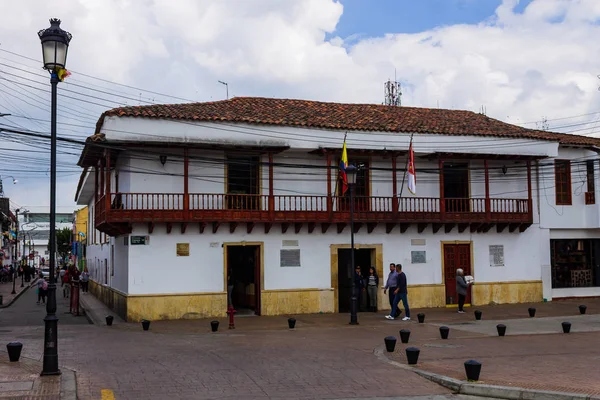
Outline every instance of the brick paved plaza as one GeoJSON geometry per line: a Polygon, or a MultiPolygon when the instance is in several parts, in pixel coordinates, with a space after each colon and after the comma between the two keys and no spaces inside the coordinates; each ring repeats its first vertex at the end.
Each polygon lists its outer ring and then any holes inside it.
{"type": "MultiPolygon", "coordinates": [[[[76,370],[78,399],[100,399],[102,390],[109,390],[115,399],[207,399],[220,398],[275,399],[409,398],[428,395],[452,396],[450,391],[407,370],[393,366],[376,357],[374,350],[382,347],[384,336],[398,334],[398,329],[408,327],[412,332],[410,344],[422,348],[419,368],[464,380],[463,362],[471,357],[484,363],[481,381],[487,383],[586,393],[598,393],[597,364],[600,357],[600,339],[596,333],[576,331],[600,329],[600,322],[597,313],[579,317],[575,301],[538,305],[539,313],[549,317],[523,318],[528,305],[483,307],[484,320],[475,322],[471,313],[459,315],[452,309],[427,310],[427,324],[384,320],[382,314],[360,314],[360,327],[347,326],[347,315],[316,315],[298,316],[297,330],[289,331],[285,318],[242,317],[237,319],[236,330],[228,330],[224,319],[218,333],[210,333],[209,320],[154,321],[149,332],[144,332],[138,324],[119,323],[112,327],[90,325],[85,318],[65,314],[66,302],[59,297],[59,349],[61,368],[76,370]],[[515,335],[500,338],[495,336],[495,322],[485,317],[502,317],[508,326],[508,333],[555,326],[557,333],[564,317],[554,317],[558,314],[570,315],[573,334],[515,335]],[[451,327],[450,339],[442,342],[437,329],[441,323],[451,327]]],[[[18,340],[24,343],[23,357],[41,362],[44,309],[35,304],[35,290],[30,290],[11,307],[0,311],[0,341],[18,340]]],[[[402,344],[396,353],[386,355],[404,364],[402,344]]],[[[588,312],[597,310],[598,301],[587,301],[588,312]]]]}

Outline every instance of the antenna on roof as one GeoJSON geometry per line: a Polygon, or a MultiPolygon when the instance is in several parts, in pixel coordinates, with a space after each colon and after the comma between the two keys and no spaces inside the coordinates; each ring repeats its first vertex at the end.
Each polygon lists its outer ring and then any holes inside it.
{"type": "Polygon", "coordinates": [[[397,81],[396,74],[396,69],[395,72],[395,76],[394,81],[389,80],[386,82],[384,84],[385,97],[384,102],[385,105],[394,106],[401,106],[401,97],[402,95],[400,82],[397,81]]]}
{"type": "Polygon", "coordinates": [[[226,96],[227,100],[229,99],[228,90],[228,83],[218,80],[219,83],[225,85],[226,89],[226,96]]]}

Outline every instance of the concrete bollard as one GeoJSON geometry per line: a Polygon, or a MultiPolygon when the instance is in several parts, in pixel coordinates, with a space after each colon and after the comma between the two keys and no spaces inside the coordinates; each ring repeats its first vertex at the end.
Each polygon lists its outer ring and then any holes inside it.
{"type": "Polygon", "coordinates": [[[397,340],[396,337],[392,336],[387,336],[389,337],[385,337],[384,340],[387,352],[394,352],[397,340]]]}
{"type": "Polygon", "coordinates": [[[404,329],[403,329],[399,331],[401,342],[405,344],[409,342],[410,332],[411,334],[410,330],[404,329]]]}
{"type": "Polygon", "coordinates": [[[420,352],[419,348],[414,347],[410,347],[405,350],[408,364],[413,365],[417,364],[420,352]]]}
{"type": "Polygon", "coordinates": [[[440,334],[442,339],[448,339],[449,332],[450,328],[445,326],[443,326],[439,328],[440,334]]]}
{"type": "Polygon", "coordinates": [[[481,365],[482,364],[477,361],[473,360],[469,360],[464,363],[465,371],[467,378],[467,380],[472,382],[480,380],[479,379],[479,378],[481,370],[481,365]]]}
{"type": "Polygon", "coordinates": [[[499,324],[495,327],[497,328],[498,336],[502,336],[501,337],[505,336],[506,330],[506,326],[502,324],[499,324]]]}

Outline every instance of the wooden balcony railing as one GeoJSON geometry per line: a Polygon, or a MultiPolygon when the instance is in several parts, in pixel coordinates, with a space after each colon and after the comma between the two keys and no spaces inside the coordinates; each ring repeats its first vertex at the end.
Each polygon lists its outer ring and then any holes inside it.
{"type": "MultiPolygon", "coordinates": [[[[96,205],[96,226],[100,223],[165,222],[221,221],[226,222],[320,222],[325,223],[348,222],[350,212],[350,199],[346,197],[280,195],[216,194],[189,194],[187,202],[183,193],[112,193],[110,197],[110,210],[106,210],[106,198],[101,195],[96,205]]],[[[356,196],[353,201],[355,220],[359,222],[426,222],[451,223],[455,222],[524,223],[532,223],[531,205],[528,199],[473,198],[469,199],[442,199],[430,197],[372,197],[356,196]]]]}
{"type": "Polygon", "coordinates": [[[595,192],[591,191],[593,192],[585,192],[585,204],[587,205],[591,205],[595,204],[595,192]]]}

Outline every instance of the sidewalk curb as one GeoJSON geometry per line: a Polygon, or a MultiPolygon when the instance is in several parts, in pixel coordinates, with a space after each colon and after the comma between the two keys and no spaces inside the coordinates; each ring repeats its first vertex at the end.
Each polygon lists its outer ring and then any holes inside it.
{"type": "Polygon", "coordinates": [[[24,289],[22,290],[18,293],[15,296],[11,301],[6,304],[0,305],[0,309],[4,308],[8,308],[10,306],[23,294],[28,290],[37,282],[37,278],[27,286],[24,286],[24,289]]]}
{"type": "Polygon", "coordinates": [[[114,317],[113,326],[126,323],[120,316],[119,316],[103,304],[105,311],[101,316],[99,312],[96,312],[91,305],[87,303],[88,296],[92,296],[98,301],[99,301],[94,295],[88,292],[88,295],[84,296],[80,296],[80,306],[83,311],[85,316],[91,324],[98,326],[106,326],[105,315],[110,315],[114,317]]]}
{"type": "Polygon", "coordinates": [[[76,375],[75,371],[68,369],[63,369],[61,376],[61,389],[60,396],[61,400],[77,400],[77,386],[76,375]]]}
{"type": "Polygon", "coordinates": [[[538,399],[551,400],[595,400],[600,399],[600,396],[561,392],[527,389],[522,388],[470,383],[441,375],[418,369],[392,360],[387,357],[383,346],[379,346],[374,349],[374,354],[379,360],[403,369],[411,371],[422,377],[449,389],[458,394],[485,397],[489,397],[512,400],[534,400],[538,399]]]}

